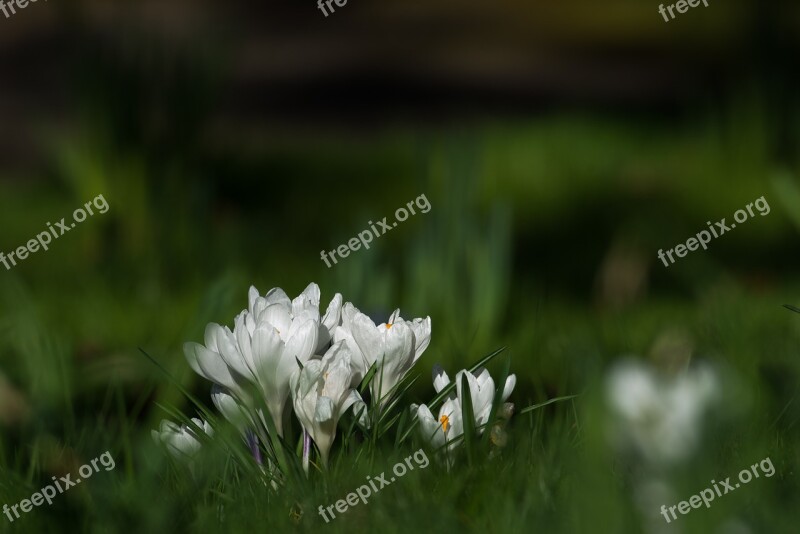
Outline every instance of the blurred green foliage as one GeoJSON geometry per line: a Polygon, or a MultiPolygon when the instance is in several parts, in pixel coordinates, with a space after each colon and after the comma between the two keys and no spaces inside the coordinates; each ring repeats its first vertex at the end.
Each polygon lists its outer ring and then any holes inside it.
{"type": "MultiPolygon", "coordinates": [[[[742,521],[754,532],[791,532],[792,506],[797,500],[800,320],[779,305],[799,304],[796,241],[800,224],[799,161],[777,161],[770,133],[777,120],[762,91],[739,86],[719,102],[699,102],[682,117],[639,117],[570,109],[513,120],[487,120],[467,127],[389,128],[368,136],[288,136],[273,142],[254,140],[255,148],[206,142],[201,136],[219,79],[217,63],[182,63],[150,101],[149,69],[111,55],[81,79],[82,121],[68,137],[44,137],[49,152],[43,173],[17,181],[0,176],[0,250],[10,251],[100,193],[111,207],[8,271],[0,271],[0,369],[2,373],[0,456],[2,502],[17,502],[69,467],[112,449],[119,467],[19,522],[20,530],[49,531],[67,524],[90,531],[216,531],[221,520],[231,529],[317,530],[316,507],[351,491],[372,471],[366,465],[344,468],[311,495],[273,497],[253,479],[231,481],[230,465],[219,450],[209,450],[196,477],[171,470],[148,433],[165,414],[156,403],[192,410],[175,386],[137,350],[142,347],[197,396],[208,401],[208,386],[190,372],[179,349],[185,340],[200,341],[207,321],[231,325],[253,283],[263,292],[277,285],[296,295],[310,280],[320,282],[325,303],[337,291],[371,314],[385,318],[398,306],[405,317],[432,316],[434,333],[410,401],[427,401],[433,394],[427,377],[434,362],[454,371],[505,344],[519,381],[513,398],[519,408],[560,395],[581,394],[580,399],[528,413],[513,423],[507,452],[484,467],[447,472],[433,466],[378,495],[374,502],[336,521],[331,529],[518,532],[532,528],[550,532],[638,532],[642,525],[626,469],[606,448],[600,387],[609,362],[626,352],[646,357],[659,336],[673,327],[688,333],[695,358],[713,361],[729,378],[729,412],[711,427],[700,455],[667,477],[688,498],[714,477],[727,476],[769,454],[779,473],[684,519],[687,532],[710,532],[729,521],[742,521]],[[773,209],[667,269],[657,261],[656,251],[671,247],[763,195],[773,209]],[[318,257],[423,193],[433,206],[329,269],[318,257]],[[622,249],[631,275],[610,283],[603,265],[617,261],[622,249]],[[299,525],[289,513],[296,506],[303,510],[299,525]]],[[[388,467],[402,451],[377,459],[388,467]]]]}

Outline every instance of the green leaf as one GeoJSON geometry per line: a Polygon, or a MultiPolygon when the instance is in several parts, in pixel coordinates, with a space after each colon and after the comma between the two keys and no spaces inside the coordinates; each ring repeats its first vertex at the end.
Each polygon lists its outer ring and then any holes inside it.
{"type": "Polygon", "coordinates": [[[359,390],[363,398],[363,394],[367,389],[374,378],[377,370],[377,362],[374,362],[370,367],[367,372],[365,376],[362,380],[359,390]]]}
{"type": "Polygon", "coordinates": [[[401,433],[407,422],[410,412],[410,410],[404,409],[400,412],[401,416],[398,425],[398,431],[396,435],[395,446],[397,449],[400,443],[399,441],[401,433]]]}
{"type": "Polygon", "coordinates": [[[554,398],[539,404],[529,406],[519,411],[520,415],[533,411],[537,409],[553,403],[559,402],[576,398],[580,395],[568,395],[570,396],[565,396],[554,398]]]}
{"type": "Polygon", "coordinates": [[[474,450],[475,444],[475,426],[474,411],[471,398],[471,393],[467,374],[463,373],[461,378],[462,404],[462,421],[464,429],[464,435],[465,445],[467,453],[468,463],[470,467],[473,465],[474,450]]]}

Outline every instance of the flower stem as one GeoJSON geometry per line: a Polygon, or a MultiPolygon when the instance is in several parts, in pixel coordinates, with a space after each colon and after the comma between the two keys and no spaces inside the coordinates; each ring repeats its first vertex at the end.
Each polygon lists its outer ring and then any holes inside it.
{"type": "Polygon", "coordinates": [[[259,445],[259,441],[257,436],[249,429],[246,432],[246,439],[251,452],[256,462],[259,466],[263,465],[263,461],[259,445]]]}
{"type": "Polygon", "coordinates": [[[304,428],[303,433],[303,467],[306,474],[308,476],[309,466],[309,460],[311,445],[311,440],[310,435],[304,428]]]}

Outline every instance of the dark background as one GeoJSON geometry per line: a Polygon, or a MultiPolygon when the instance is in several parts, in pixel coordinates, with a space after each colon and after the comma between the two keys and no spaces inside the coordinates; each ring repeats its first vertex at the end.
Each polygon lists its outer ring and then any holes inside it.
{"type": "MultiPolygon", "coordinates": [[[[693,349],[680,357],[709,359],[739,378],[733,396],[747,400],[733,433],[754,462],[764,456],[756,435],[796,444],[799,319],[780,305],[799,304],[797,231],[800,227],[798,58],[800,7],[796,2],[710,2],[664,23],[656,2],[350,1],[326,19],[313,2],[76,1],[39,1],[0,21],[0,250],[9,252],[101,193],[111,207],[8,271],[0,267],[0,416],[5,503],[39,487],[38,480],[114,448],[130,485],[119,497],[135,503],[137,455],[152,453],[149,432],[165,414],[160,404],[192,409],[177,389],[138,349],[143,348],[205,402],[209,386],[191,373],[180,351],[183,341],[200,341],[207,321],[231,325],[253,283],[263,292],[277,285],[296,296],[311,280],[320,283],[325,304],[336,291],[376,317],[385,318],[398,305],[406,317],[432,316],[434,337],[421,365],[414,403],[429,398],[428,372],[436,361],[454,372],[500,346],[508,346],[519,381],[515,395],[519,406],[586,390],[599,382],[610,361],[627,352],[651,358],[655,341],[678,331],[693,349]],[[329,269],[318,257],[423,193],[433,207],[329,269]],[[667,269],[656,256],[763,195],[772,208],[667,269]]],[[[66,505],[48,511],[57,517],[111,517],[114,507],[66,505]]]]}

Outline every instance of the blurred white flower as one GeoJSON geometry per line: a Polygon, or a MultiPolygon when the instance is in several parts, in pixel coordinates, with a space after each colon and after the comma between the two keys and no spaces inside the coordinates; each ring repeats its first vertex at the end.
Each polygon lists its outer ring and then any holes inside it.
{"type": "Polygon", "coordinates": [[[399,309],[394,311],[387,322],[376,326],[374,322],[350,303],[346,303],[342,310],[342,325],[334,330],[334,342],[343,341],[347,344],[353,356],[354,378],[356,384],[361,380],[372,365],[377,363],[377,371],[370,385],[374,403],[382,400],[410,370],[431,342],[431,322],[430,317],[423,319],[419,318],[406,322],[399,314],[399,309]]]}
{"type": "MultiPolygon", "coordinates": [[[[194,343],[186,343],[183,348],[188,361],[193,370],[209,380],[224,387],[242,404],[252,409],[253,403],[246,384],[251,383],[258,386],[278,434],[283,435],[282,417],[289,390],[289,381],[292,373],[298,369],[297,361],[304,363],[312,356],[317,348],[321,329],[318,306],[319,302],[319,288],[313,282],[292,302],[281,288],[273,288],[262,298],[255,287],[250,287],[248,308],[236,316],[234,332],[211,322],[206,329],[205,346],[194,343]]],[[[335,318],[337,314],[335,301],[329,311],[335,318]]]]}
{"type": "MultiPolygon", "coordinates": [[[[198,438],[195,429],[186,425],[178,425],[172,421],[162,420],[160,425],[159,430],[152,430],[151,434],[155,442],[161,444],[165,445],[170,454],[175,458],[181,460],[191,460],[199,451],[201,447],[201,442],[198,438]]],[[[200,428],[209,436],[213,436],[213,430],[208,423],[194,417],[191,421],[200,428]]]]}
{"type": "Polygon", "coordinates": [[[700,442],[702,418],[712,402],[717,398],[719,387],[717,377],[709,367],[700,367],[688,370],[672,378],[657,375],[652,368],[635,361],[626,361],[616,366],[607,377],[606,392],[608,401],[615,416],[614,437],[617,445],[632,447],[651,462],[669,464],[683,460],[693,452],[700,442]]]}
{"type": "Polygon", "coordinates": [[[321,360],[309,360],[302,369],[294,372],[291,378],[291,391],[295,412],[303,428],[311,437],[319,449],[324,465],[327,465],[329,452],[336,435],[336,429],[340,416],[352,405],[361,401],[357,391],[351,387],[353,371],[351,367],[351,354],[346,344],[340,341],[334,344],[326,353],[321,360]]]}

